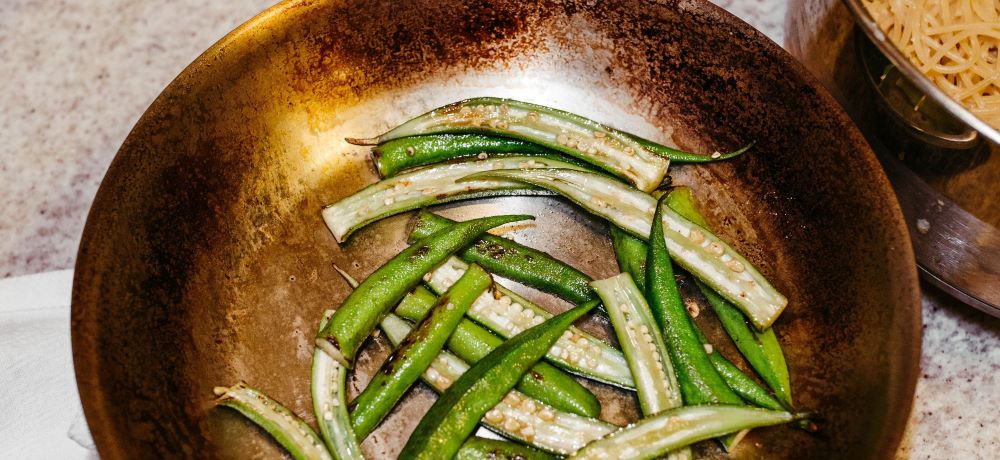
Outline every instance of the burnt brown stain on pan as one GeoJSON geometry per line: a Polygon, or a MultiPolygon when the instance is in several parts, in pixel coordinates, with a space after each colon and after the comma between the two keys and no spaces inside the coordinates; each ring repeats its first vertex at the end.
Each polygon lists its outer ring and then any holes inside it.
{"type": "MultiPolygon", "coordinates": [[[[626,106],[660,128],[674,128],[673,141],[693,150],[730,149],[755,139],[754,152],[726,164],[675,168],[674,181],[693,186],[715,228],[763,269],[792,302],[777,326],[792,368],[793,390],[801,408],[816,410],[829,421],[820,437],[785,427],[754,431],[734,456],[744,458],[887,457],[897,443],[910,406],[919,350],[919,309],[913,260],[894,198],[866,145],[831,99],[778,47],[722,10],[702,2],[421,2],[286,2],[262,14],[212,47],[169,86],[137,124],[111,166],[93,205],[80,249],[73,295],[74,360],[85,411],[102,458],[246,457],[252,453],[280,455],[280,449],[228,410],[212,409],[211,387],[245,379],[312,420],[307,382],[312,338],[322,310],[338,305],[349,291],[331,266],[333,262],[362,278],[404,246],[405,215],[365,228],[340,247],[324,228],[318,210],[376,178],[360,150],[330,140],[331,135],[369,135],[386,126],[381,113],[361,110],[387,92],[417,93],[406,107],[378,102],[410,116],[445,98],[420,85],[426,82],[464,82],[478,72],[502,87],[529,69],[564,70],[566,80],[583,65],[581,94],[615,88],[628,94],[626,106]],[[354,121],[350,134],[338,131],[354,121]]],[[[526,205],[540,220],[518,234],[597,277],[616,271],[602,224],[553,198],[539,198],[526,205]],[[575,231],[572,243],[552,230],[575,231]]],[[[396,452],[433,396],[419,385],[364,446],[376,457],[396,452]]],[[[634,400],[622,392],[590,383],[604,403],[604,417],[621,423],[635,416],[634,400]]],[[[355,394],[389,352],[383,339],[374,339],[358,361],[355,394]]],[[[699,452],[711,457],[722,455],[712,443],[701,443],[699,452]]],[[[499,213],[517,201],[489,200],[499,213]]],[[[607,336],[606,324],[594,319],[587,326],[607,336]]]]}

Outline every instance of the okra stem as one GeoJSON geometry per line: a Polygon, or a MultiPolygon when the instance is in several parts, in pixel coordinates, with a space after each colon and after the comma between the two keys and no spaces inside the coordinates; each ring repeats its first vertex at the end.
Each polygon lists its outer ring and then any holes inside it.
{"type": "MultiPolygon", "coordinates": [[[[470,246],[459,252],[458,256],[466,262],[479,264],[492,273],[518,282],[537,289],[554,294],[571,303],[581,304],[598,298],[588,284],[592,279],[584,273],[544,252],[520,244],[505,238],[484,234],[470,246]]],[[[423,238],[436,231],[454,224],[451,220],[422,209],[417,215],[410,236],[411,240],[423,238]]]]}
{"type": "Polygon", "coordinates": [[[477,265],[471,265],[459,280],[444,294],[438,299],[424,319],[419,324],[393,352],[374,376],[361,394],[354,400],[351,420],[358,438],[363,439],[369,435],[392,409],[438,354],[474,300],[492,284],[491,276],[477,265]]]}
{"type": "Polygon", "coordinates": [[[621,177],[644,191],[650,191],[659,186],[666,174],[669,160],[649,151],[632,136],[575,114],[535,104],[501,98],[476,98],[457,102],[438,108],[412,119],[372,140],[348,139],[351,143],[381,143],[410,136],[449,133],[486,133],[528,141],[585,161],[621,177]]]}
{"type": "Polygon", "coordinates": [[[413,459],[427,459],[452,458],[482,418],[507,395],[524,373],[539,360],[573,322],[596,306],[596,301],[567,311],[521,333],[505,342],[469,369],[442,394],[421,420],[400,453],[400,458],[413,459]]]}
{"type": "Polygon", "coordinates": [[[259,390],[252,388],[241,382],[231,387],[216,387],[213,392],[219,397],[216,403],[236,410],[269,433],[277,441],[297,460],[332,460],[331,456],[318,435],[307,424],[288,409],[259,390]]]}
{"type": "MultiPolygon", "coordinates": [[[[787,300],[745,259],[718,237],[670,209],[664,209],[663,220],[667,245],[674,260],[681,266],[711,286],[740,308],[760,330],[766,329],[775,321],[787,304],[787,300]]],[[[647,240],[657,201],[650,196],[613,179],[592,172],[561,169],[536,169],[531,170],[497,170],[473,175],[461,180],[498,179],[517,180],[548,189],[566,197],[593,213],[607,219],[620,228],[647,240]]]]}
{"type": "MultiPolygon", "coordinates": [[[[548,404],[558,409],[588,417],[598,417],[600,413],[600,403],[592,393],[564,372],[544,362],[539,362],[519,380],[516,388],[525,394],[548,404]]],[[[465,361],[471,363],[477,362],[503,343],[503,340],[495,336],[487,330],[469,320],[461,320],[447,342],[447,348],[465,361]]],[[[414,322],[419,322],[426,316],[437,297],[429,291],[418,286],[400,302],[395,311],[397,315],[414,322]]]]}
{"type": "Polygon", "coordinates": [[[483,232],[493,227],[520,220],[531,219],[531,216],[494,216],[459,223],[447,230],[435,234],[407,248],[373,273],[350,294],[318,336],[316,342],[318,347],[348,368],[352,367],[356,355],[366,337],[373,331],[379,320],[419,282],[424,274],[456,251],[467,245],[483,232]]]}

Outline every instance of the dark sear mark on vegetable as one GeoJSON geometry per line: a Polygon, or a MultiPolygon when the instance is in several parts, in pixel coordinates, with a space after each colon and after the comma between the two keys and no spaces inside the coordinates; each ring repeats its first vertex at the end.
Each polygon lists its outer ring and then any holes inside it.
{"type": "Polygon", "coordinates": [[[754,331],[748,323],[767,329],[788,302],[743,257],[707,230],[686,189],[677,189],[658,200],[646,193],[668,181],[666,158],[697,163],[738,156],[749,148],[706,156],[678,151],[567,112],[509,99],[478,98],[447,105],[411,120],[374,140],[350,139],[357,144],[378,143],[372,154],[383,180],[323,209],[323,219],[339,243],[367,223],[407,210],[458,199],[511,194],[561,194],[610,222],[613,247],[622,274],[598,281],[544,252],[483,232],[531,216],[499,216],[455,222],[423,210],[418,213],[410,234],[411,245],[359,283],[335,265],[354,290],[335,312],[325,314],[316,339],[311,392],[322,438],[294,415],[259,392],[241,386],[217,389],[220,404],[232,406],[269,432],[297,458],[361,459],[358,442],[372,432],[419,378],[441,394],[404,445],[400,458],[549,459],[549,455],[533,448],[469,436],[479,423],[520,442],[570,458],[691,458],[690,443],[716,437],[730,450],[750,428],[802,420],[807,416],[784,411],[791,401],[786,366],[772,329],[754,331]],[[737,346],[779,396],[780,402],[708,344],[682,300],[674,276],[674,260],[691,271],[737,346]],[[543,359],[589,378],[636,390],[645,419],[619,429],[598,420],[601,407],[595,396],[564,372],[539,360],[543,359]],[[377,323],[396,347],[347,411],[345,375],[377,323]],[[555,316],[495,282],[486,270],[582,305],[555,316]],[[603,299],[622,352],[572,326],[573,322],[600,304],[603,299]],[[622,178],[638,189],[560,156],[565,153],[622,178]],[[743,400],[768,409],[745,408],[743,400]],[[434,163],[474,156],[471,160],[434,163]],[[718,289],[734,306],[711,290],[718,289]],[[439,297],[419,284],[423,280],[439,297]]]}

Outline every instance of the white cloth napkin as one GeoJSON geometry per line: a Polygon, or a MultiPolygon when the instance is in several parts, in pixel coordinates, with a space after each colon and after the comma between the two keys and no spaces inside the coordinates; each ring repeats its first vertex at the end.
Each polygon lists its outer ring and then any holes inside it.
{"type": "Polygon", "coordinates": [[[82,413],[72,362],[70,335],[70,303],[73,271],[63,270],[0,280],[0,396],[0,457],[30,460],[37,459],[96,460],[98,456],[82,413]]]}

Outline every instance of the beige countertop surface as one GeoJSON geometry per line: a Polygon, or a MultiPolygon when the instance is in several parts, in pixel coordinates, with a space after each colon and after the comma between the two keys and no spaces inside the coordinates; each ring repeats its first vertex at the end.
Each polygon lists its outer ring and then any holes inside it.
{"type": "MultiPolygon", "coordinates": [[[[230,30],[274,2],[266,0],[219,2],[126,0],[66,1],[4,0],[0,6],[0,194],[0,278],[72,267],[88,209],[100,182],[117,149],[139,116],[158,94],[190,61],[230,30]]],[[[968,308],[925,285],[923,304],[924,335],[921,369],[913,410],[898,458],[995,458],[1000,450],[1000,426],[996,423],[1000,407],[1000,321],[968,308]]],[[[780,0],[715,0],[781,44],[785,3],[780,0]]]]}

